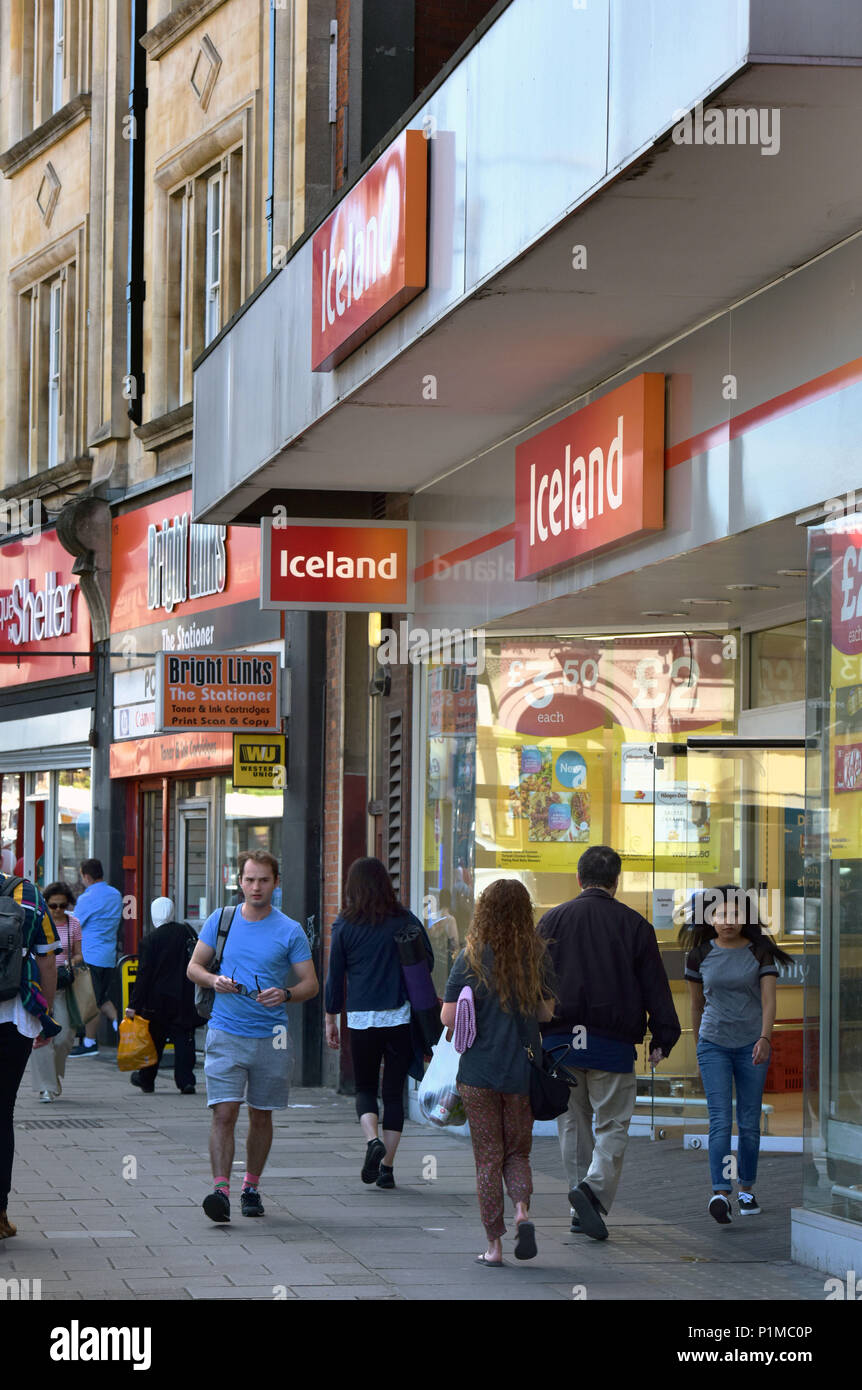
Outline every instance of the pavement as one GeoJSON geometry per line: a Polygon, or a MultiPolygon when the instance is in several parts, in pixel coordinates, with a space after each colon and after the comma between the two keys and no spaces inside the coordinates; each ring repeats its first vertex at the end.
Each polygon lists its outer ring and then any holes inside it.
{"type": "Polygon", "coordinates": [[[209,1117],[202,1083],[194,1096],[180,1096],[169,1073],[160,1074],[154,1095],[141,1095],[116,1068],[111,1052],[96,1059],[69,1062],[63,1096],[51,1106],[38,1102],[26,1074],[16,1107],[16,1157],[9,1211],[19,1236],[0,1243],[0,1279],[39,1280],[42,1300],[661,1300],[824,1300],[824,1275],[790,1262],[790,1208],[801,1203],[801,1156],[762,1154],[757,1192],[764,1214],[718,1227],[707,1214],[708,1174],[705,1152],[684,1151],[680,1139],[631,1138],[607,1243],[570,1235],[566,1186],[556,1139],[535,1139],[533,1217],[540,1251],[535,1261],[519,1264],[512,1259],[513,1229],[504,1240],[505,1268],[489,1271],[473,1261],[485,1245],[477,1207],[470,1141],[408,1121],[396,1163],[396,1190],[366,1188],[358,1178],[365,1147],[350,1098],[325,1089],[294,1090],[289,1111],[276,1115],[274,1147],[260,1186],[267,1214],[260,1221],[240,1217],[238,1199],[244,1167],[245,1112],[239,1120],[232,1223],[217,1227],[204,1216],[199,1203],[212,1185],[207,1155],[209,1117]]]}

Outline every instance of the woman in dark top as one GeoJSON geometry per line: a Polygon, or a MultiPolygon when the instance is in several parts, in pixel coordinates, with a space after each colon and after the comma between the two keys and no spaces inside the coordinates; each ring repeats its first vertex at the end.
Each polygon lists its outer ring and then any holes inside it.
{"type": "Polygon", "coordinates": [[[761,1213],[753,1189],[757,1174],[762,1096],[771,1053],[771,1036],[775,1020],[778,965],[793,961],[760,928],[756,904],[738,887],[727,885],[695,894],[679,938],[688,951],[684,973],[689,985],[698,1064],[708,1105],[710,1174],[713,1188],[707,1211],[720,1224],[730,1224],[731,1177],[737,1174],[731,1151],[733,1087],[735,1082],[738,1138],[738,1205],[740,1217],[761,1213]]]}
{"type": "Polygon", "coordinates": [[[554,1016],[545,946],[536,933],[530,896],[519,881],[499,879],[480,895],[464,948],[455,961],[445,991],[442,1021],[445,1028],[454,1026],[458,996],[468,984],[474,993],[476,1034],[473,1044],[463,1052],[458,1071],[458,1087],[468,1119],[476,1166],[479,1207],[489,1244],[476,1262],[491,1267],[503,1266],[501,1237],[505,1234],[503,1182],[514,1204],[517,1235],[514,1258],[527,1260],[537,1254],[534,1225],[527,1219],[532,1183],[529,1160],[533,1122],[529,1093],[529,1062],[518,1025],[519,1020],[535,1050],[541,1056],[539,1025],[554,1016]]]}
{"type": "Polygon", "coordinates": [[[345,1006],[345,978],[348,1033],[355,1077],[357,1114],[368,1143],[360,1179],[387,1190],[395,1187],[393,1163],[404,1126],[403,1089],[413,1055],[410,1022],[410,1007],[394,935],[412,924],[422,932],[429,969],[433,966],[433,949],[421,922],[398,901],[385,866],[376,857],[356,860],[349,870],[341,913],[333,925],[325,991],[326,1037],[329,1048],[339,1048],[338,1017],[345,1006]],[[379,1136],[378,1087],[382,1060],[383,1140],[379,1136]]]}

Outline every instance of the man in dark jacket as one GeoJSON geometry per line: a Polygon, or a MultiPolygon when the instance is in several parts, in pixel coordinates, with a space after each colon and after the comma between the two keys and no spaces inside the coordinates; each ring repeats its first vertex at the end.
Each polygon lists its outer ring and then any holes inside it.
{"type": "Polygon", "coordinates": [[[151,905],[151,915],[155,931],[144,938],[141,946],[138,971],[126,1016],[132,1019],[137,1011],[146,1018],[157,1053],[157,1062],[153,1065],[131,1073],[130,1082],[148,1094],[154,1091],[156,1077],[166,1042],[170,1039],[174,1046],[174,1080],[181,1094],[195,1094],[195,1053],[194,1028],[202,1023],[194,1008],[194,987],[185,974],[197,940],[196,934],[190,926],[173,920],[174,904],[169,898],[156,898],[151,905]]]}
{"type": "Polygon", "coordinates": [[[577,1073],[578,1085],[571,1090],[568,1110],[558,1120],[561,1149],[569,1183],[573,1233],[585,1233],[595,1239],[608,1238],[603,1216],[610,1210],[619,1181],[636,1094],[635,1045],[643,1041],[648,1026],[652,1041],[651,1066],[667,1057],[682,1033],[654,931],[643,916],[615,900],[621,869],[620,856],[609,846],[593,846],[578,861],[579,896],[546,913],[538,925],[556,975],[558,1002],[553,1020],[542,1028],[546,1048],[566,1042],[571,1050],[563,1060],[577,1073]]]}

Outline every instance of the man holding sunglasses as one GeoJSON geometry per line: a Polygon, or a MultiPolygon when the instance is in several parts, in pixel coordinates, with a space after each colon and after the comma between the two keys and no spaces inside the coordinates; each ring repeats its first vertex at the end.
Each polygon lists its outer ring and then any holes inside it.
{"type": "Polygon", "coordinates": [[[215,959],[221,911],[212,913],[204,925],[187,970],[189,979],[216,992],[207,1034],[205,1065],[208,1104],[214,1115],[209,1145],[215,1189],[204,1198],[203,1209],[211,1221],[230,1221],[229,1181],[234,1155],[234,1131],[241,1103],[248,1101],[247,1169],[241,1196],[241,1214],[251,1217],[265,1214],[258,1187],[273,1138],[272,1111],[287,1108],[293,1053],[288,1031],[287,1002],[299,1003],[317,996],[319,986],[306,935],[299,924],[271,906],[278,877],[278,862],[267,851],[252,851],[240,856],[240,886],[245,900],[232,912],[217,975],[208,968],[215,959]],[[288,988],[285,980],[292,968],[298,982],[288,988]]]}

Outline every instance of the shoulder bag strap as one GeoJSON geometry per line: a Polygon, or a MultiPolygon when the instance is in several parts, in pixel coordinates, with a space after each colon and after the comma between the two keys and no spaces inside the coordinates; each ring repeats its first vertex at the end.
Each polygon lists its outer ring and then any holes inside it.
{"type": "Polygon", "coordinates": [[[537,1061],[533,1047],[529,1040],[523,1018],[519,1011],[514,1011],[514,1017],[519,1038],[524,1048],[531,1063],[536,1065],[537,1061]]]}
{"type": "Polygon", "coordinates": [[[19,876],[7,876],[0,891],[0,896],[6,896],[13,897],[16,890],[25,880],[19,876]]]}

